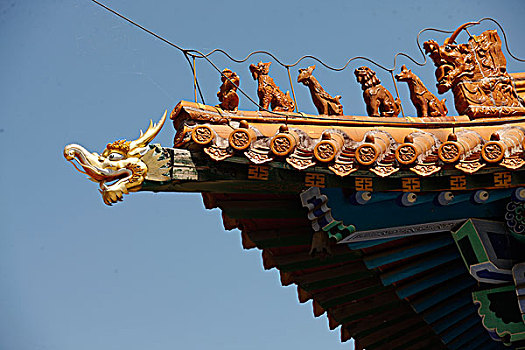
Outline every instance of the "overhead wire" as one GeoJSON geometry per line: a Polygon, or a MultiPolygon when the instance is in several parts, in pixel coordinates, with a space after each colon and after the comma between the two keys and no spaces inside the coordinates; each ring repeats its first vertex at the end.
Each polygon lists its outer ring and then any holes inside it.
{"type": "MultiPolygon", "coordinates": [[[[188,56],[192,56],[193,62],[197,58],[206,60],[221,76],[237,87],[237,90],[262,111],[288,118],[288,114],[274,111],[265,108],[255,101],[227,76],[222,73],[221,69],[211,61],[210,56],[216,53],[220,53],[233,62],[238,63],[243,63],[253,56],[260,54],[266,55],[270,57],[281,66],[287,69],[297,113],[309,118],[298,110],[292,81],[289,69],[296,66],[305,59],[310,59],[318,63],[328,69],[334,71],[344,71],[354,60],[362,60],[368,62],[385,71],[389,72],[392,77],[398,98],[399,94],[393,73],[397,67],[397,61],[398,57],[404,57],[419,66],[423,66],[427,64],[427,58],[420,43],[420,36],[427,31],[431,31],[449,34],[455,31],[432,28],[425,28],[420,31],[416,38],[416,43],[420,53],[423,58],[423,62],[419,62],[406,53],[401,52],[394,54],[393,65],[391,69],[367,57],[361,56],[356,56],[348,59],[342,67],[334,67],[327,64],[320,59],[312,55],[304,55],[291,64],[287,64],[283,62],[271,52],[263,50],[252,51],[242,59],[237,59],[233,57],[227,52],[219,48],[214,49],[205,54],[198,50],[192,49],[185,49],[178,45],[166,39],[125,16],[96,0],[89,0],[101,7],[158,39],[182,52],[188,62],[194,76],[194,89],[198,90],[202,103],[205,104],[205,102],[198,79],[195,68],[188,56]]],[[[497,25],[502,32],[507,51],[511,57],[520,62],[525,62],[525,59],[521,59],[512,54],[509,48],[507,38],[505,31],[499,22],[494,19],[486,16],[475,23],[479,24],[484,21],[490,21],[497,25]]],[[[345,121],[347,119],[337,118],[328,118],[331,120],[345,121]]]]}

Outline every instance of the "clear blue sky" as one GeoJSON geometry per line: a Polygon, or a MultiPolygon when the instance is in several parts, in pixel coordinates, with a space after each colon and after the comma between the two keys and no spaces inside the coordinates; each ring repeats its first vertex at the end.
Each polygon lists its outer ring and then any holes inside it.
{"type": "MultiPolygon", "coordinates": [[[[99,153],[107,143],[120,138],[133,139],[150,120],[160,118],[165,109],[171,110],[180,99],[193,100],[192,77],[182,54],[101,9],[88,0],[0,0],[0,185],[0,350],[77,350],[256,349],[351,349],[351,343],[339,344],[339,333],[328,330],[326,316],[314,320],[310,304],[298,305],[295,287],[280,287],[278,272],[263,270],[259,251],[241,249],[239,231],[224,232],[218,210],[205,211],[199,194],[167,194],[135,193],[111,208],[103,204],[96,185],[74,170],[61,156],[64,145],[74,142],[99,153]]],[[[503,22],[513,53],[525,58],[524,31],[525,1],[403,1],[389,2],[367,1],[296,2],[108,0],[104,2],[181,46],[206,51],[219,46],[239,58],[256,49],[271,50],[288,63],[305,54],[315,54],[334,66],[342,65],[349,56],[365,55],[391,66],[393,54],[400,50],[417,56],[415,36],[424,27],[454,28],[467,21],[491,16],[503,22]]],[[[345,114],[365,115],[361,92],[352,72],[359,62],[340,74],[317,68],[314,74],[330,94],[342,94],[345,114]]],[[[220,76],[200,62],[197,67],[207,103],[215,105],[220,76]]],[[[241,76],[241,87],[256,98],[256,85],[249,75],[248,64],[268,59],[260,56],[243,65],[230,64],[217,55],[215,62],[221,68],[229,67],[241,76]]],[[[310,113],[315,111],[305,86],[295,85],[300,110],[310,113]]],[[[428,87],[435,91],[432,65],[420,68],[401,60],[421,76],[428,87]]],[[[285,71],[274,64],[270,73],[283,90],[289,89],[285,71]]],[[[170,147],[174,133],[168,122],[156,141],[170,147]]],[[[413,115],[405,84],[399,86],[406,113],[413,115]]],[[[525,71],[525,65],[508,59],[508,71],[525,71]]],[[[386,86],[393,91],[388,74],[377,71],[386,86]]],[[[450,114],[455,114],[451,95],[446,95],[450,114]]],[[[430,34],[424,37],[442,42],[445,36],[430,34]]],[[[255,109],[244,98],[239,109],[255,109]]]]}

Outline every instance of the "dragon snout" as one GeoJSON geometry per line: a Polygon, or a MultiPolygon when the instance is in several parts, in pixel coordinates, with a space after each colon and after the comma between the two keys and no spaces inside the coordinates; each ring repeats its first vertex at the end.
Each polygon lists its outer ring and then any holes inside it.
{"type": "Polygon", "coordinates": [[[74,144],[69,144],[64,147],[64,153],[63,153],[66,160],[73,160],[76,156],[78,149],[79,146],[74,144]]]}

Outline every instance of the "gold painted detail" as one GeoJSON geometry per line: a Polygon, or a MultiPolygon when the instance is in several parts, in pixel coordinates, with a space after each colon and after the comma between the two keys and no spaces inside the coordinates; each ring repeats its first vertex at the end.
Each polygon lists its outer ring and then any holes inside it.
{"type": "Polygon", "coordinates": [[[305,186],[310,187],[317,187],[324,188],[325,186],[325,175],[323,174],[311,173],[307,173],[305,176],[305,186]]]}
{"type": "Polygon", "coordinates": [[[125,154],[129,152],[130,148],[130,141],[122,140],[117,140],[119,141],[115,141],[112,143],[108,143],[106,148],[109,150],[114,151],[121,152],[119,153],[125,154]]]}
{"type": "Polygon", "coordinates": [[[373,191],[373,180],[372,178],[364,177],[356,177],[355,180],[355,189],[358,191],[373,191]]]}
{"type": "Polygon", "coordinates": [[[453,190],[465,190],[468,188],[466,187],[467,183],[466,176],[462,175],[457,175],[459,176],[450,176],[449,181],[450,189],[453,190]]]}
{"type": "Polygon", "coordinates": [[[139,138],[133,141],[119,140],[108,144],[106,148],[101,154],[91,153],[81,146],[74,144],[67,145],[64,149],[64,155],[67,161],[77,161],[82,168],[81,172],[85,173],[93,181],[99,183],[100,191],[105,204],[110,205],[123,199],[123,195],[140,189],[148,171],[148,167],[142,158],[148,154],[150,158],[152,150],[148,145],[160,131],[166,119],[167,110],[157,125],[151,122],[145,133],[141,132],[139,138]]]}
{"type": "Polygon", "coordinates": [[[402,186],[403,192],[419,192],[420,190],[420,179],[418,178],[402,178],[402,186]]]}
{"type": "Polygon", "coordinates": [[[503,172],[499,173],[495,173],[494,176],[494,186],[500,188],[507,188],[511,186],[511,184],[512,176],[510,172],[503,172]]]}
{"type": "Polygon", "coordinates": [[[268,166],[260,165],[253,165],[253,164],[249,166],[248,171],[248,179],[263,180],[265,181],[268,180],[269,174],[269,168],[268,166]]]}

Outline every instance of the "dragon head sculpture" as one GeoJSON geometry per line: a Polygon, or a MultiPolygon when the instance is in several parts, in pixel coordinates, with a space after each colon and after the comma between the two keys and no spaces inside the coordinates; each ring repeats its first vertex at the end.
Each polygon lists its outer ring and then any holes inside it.
{"type": "Polygon", "coordinates": [[[440,94],[451,90],[454,96],[454,103],[458,113],[467,115],[473,118],[510,116],[523,113],[525,105],[517,93],[511,78],[506,69],[506,60],[502,50],[502,42],[496,30],[487,30],[479,35],[469,37],[468,42],[464,44],[457,44],[455,41],[460,32],[480,22],[468,22],[457,28],[450,37],[445,40],[443,46],[432,40],[424,42],[423,47],[434,63],[436,67],[435,75],[437,80],[437,89],[440,94]]]}
{"type": "Polygon", "coordinates": [[[72,162],[76,169],[85,174],[93,181],[99,183],[101,193],[105,204],[110,205],[122,200],[124,194],[139,190],[145,178],[148,171],[147,165],[143,160],[146,154],[152,150],[148,145],[156,136],[162,128],[165,121],[167,112],[166,111],[160,121],[156,125],[151,121],[147,130],[143,134],[142,130],[138,139],[133,141],[119,140],[108,144],[101,154],[91,153],[81,146],[76,144],[70,144],[64,147],[64,156],[68,161],[72,162]],[[74,162],[75,159],[83,170],[79,169],[74,162]]]}
{"type": "Polygon", "coordinates": [[[476,22],[470,22],[464,24],[455,30],[453,34],[445,40],[444,44],[440,46],[435,40],[429,40],[423,43],[423,47],[434,63],[437,68],[435,74],[436,75],[438,92],[443,93],[447,91],[458,82],[461,78],[474,79],[479,78],[479,73],[477,70],[475,57],[472,48],[467,44],[455,44],[455,40],[461,31],[472,25],[479,24],[476,22]]]}

